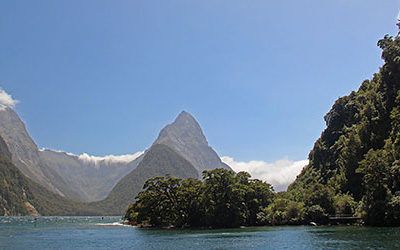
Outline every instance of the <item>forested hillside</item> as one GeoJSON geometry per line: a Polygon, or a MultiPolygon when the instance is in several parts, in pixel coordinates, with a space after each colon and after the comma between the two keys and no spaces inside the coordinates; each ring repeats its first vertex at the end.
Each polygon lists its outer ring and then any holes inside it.
{"type": "Polygon", "coordinates": [[[29,203],[32,199],[32,195],[30,192],[26,179],[18,169],[12,164],[11,159],[11,155],[3,139],[0,136],[0,215],[24,215],[32,213],[33,214],[37,212],[33,210],[29,211],[29,203]]]}
{"type": "Polygon", "coordinates": [[[309,155],[310,164],[301,172],[297,179],[289,188],[287,196],[296,201],[304,202],[309,206],[318,206],[323,209],[324,213],[335,213],[334,204],[340,201],[345,213],[355,213],[362,216],[367,224],[374,225],[400,225],[400,37],[386,36],[377,43],[382,50],[382,57],[384,64],[371,80],[364,81],[358,91],[353,92],[349,95],[338,99],[325,117],[327,127],[317,141],[309,155]],[[320,198],[311,200],[306,198],[307,194],[316,192],[323,194],[320,198]]]}
{"type": "Polygon", "coordinates": [[[76,202],[52,192],[23,175],[21,171],[11,162],[11,155],[4,140],[0,136],[0,216],[5,215],[61,215],[99,215],[103,212],[97,207],[84,203],[76,202]]]}

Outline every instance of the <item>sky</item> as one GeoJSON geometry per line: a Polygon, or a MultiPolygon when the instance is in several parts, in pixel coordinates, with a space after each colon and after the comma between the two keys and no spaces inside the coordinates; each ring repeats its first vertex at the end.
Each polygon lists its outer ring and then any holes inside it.
{"type": "Polygon", "coordinates": [[[5,0],[0,2],[0,88],[0,101],[8,101],[24,120],[30,133],[39,147],[57,149],[78,154],[85,152],[91,155],[121,155],[142,151],[151,145],[161,128],[172,121],[183,110],[190,112],[200,123],[211,146],[235,169],[249,169],[258,176],[273,173],[278,176],[268,178],[282,179],[299,172],[298,164],[305,164],[309,152],[325,126],[323,118],[337,98],[357,89],[362,81],[371,77],[383,63],[376,42],[386,34],[396,35],[397,31],[395,24],[400,5],[400,0],[270,1],[186,1],[122,1],[87,0],[83,1],[31,1],[5,0]],[[297,170],[290,174],[285,172],[287,168],[297,170]]]}

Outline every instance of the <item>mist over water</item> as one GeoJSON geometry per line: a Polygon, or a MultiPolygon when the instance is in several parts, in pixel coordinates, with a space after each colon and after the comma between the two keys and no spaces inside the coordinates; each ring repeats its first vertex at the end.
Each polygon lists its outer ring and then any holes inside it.
{"type": "Polygon", "coordinates": [[[0,217],[0,249],[129,249],[251,249],[316,249],[350,249],[381,248],[400,249],[400,230],[392,228],[340,227],[310,227],[306,226],[268,227],[212,230],[167,230],[145,229],[122,225],[119,217],[40,217],[36,219],[29,217],[0,217]]]}

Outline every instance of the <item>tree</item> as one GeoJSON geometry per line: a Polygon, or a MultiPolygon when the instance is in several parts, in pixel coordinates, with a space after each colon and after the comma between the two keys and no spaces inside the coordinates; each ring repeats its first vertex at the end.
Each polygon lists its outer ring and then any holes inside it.
{"type": "Polygon", "coordinates": [[[265,182],[255,179],[257,180],[250,180],[247,184],[245,195],[245,202],[247,210],[246,222],[244,223],[247,225],[255,225],[259,224],[257,218],[257,214],[261,212],[263,208],[271,204],[274,198],[274,194],[273,189],[271,185],[265,182]]]}
{"type": "Polygon", "coordinates": [[[305,217],[305,222],[311,223],[309,222],[314,222],[318,224],[326,224],[328,221],[328,215],[327,215],[322,207],[318,205],[313,205],[311,206],[306,208],[305,217]]]}
{"type": "Polygon", "coordinates": [[[271,204],[262,211],[262,214],[259,214],[260,219],[264,224],[273,225],[283,225],[287,224],[292,225],[297,225],[302,223],[304,219],[304,215],[305,211],[304,204],[300,202],[296,202],[285,198],[276,198],[271,204]]]}
{"type": "Polygon", "coordinates": [[[318,183],[309,187],[308,189],[304,190],[304,202],[306,207],[310,207],[318,205],[319,207],[323,209],[323,213],[326,214],[333,214],[335,210],[334,211],[333,200],[333,190],[328,186],[318,183]]]}
{"type": "Polygon", "coordinates": [[[234,188],[236,181],[234,172],[226,169],[216,169],[203,172],[205,205],[206,209],[206,222],[208,226],[219,227],[235,227],[239,226],[245,221],[240,209],[244,203],[244,194],[241,189],[234,188]]]}
{"type": "Polygon", "coordinates": [[[334,200],[335,212],[337,214],[348,215],[352,215],[355,213],[355,209],[357,204],[352,196],[348,194],[338,194],[332,199],[334,200]]]}
{"type": "Polygon", "coordinates": [[[370,150],[360,165],[359,171],[364,174],[363,182],[364,194],[362,201],[363,207],[365,214],[365,219],[366,224],[371,225],[384,225],[385,221],[385,215],[389,199],[390,199],[390,191],[387,186],[388,180],[388,170],[385,159],[385,153],[381,150],[370,150]]]}
{"type": "Polygon", "coordinates": [[[175,224],[180,227],[202,227],[205,223],[205,211],[203,201],[203,183],[199,180],[190,178],[182,180],[181,184],[177,191],[178,201],[178,211],[180,214],[179,220],[175,224]]]}
{"type": "Polygon", "coordinates": [[[177,221],[183,221],[182,215],[179,211],[178,196],[178,189],[181,184],[182,179],[171,177],[155,177],[146,181],[143,188],[145,190],[138,194],[136,201],[128,210],[126,217],[127,219],[136,220],[130,222],[137,224],[146,224],[160,227],[161,226],[166,226],[175,225],[177,221]]]}

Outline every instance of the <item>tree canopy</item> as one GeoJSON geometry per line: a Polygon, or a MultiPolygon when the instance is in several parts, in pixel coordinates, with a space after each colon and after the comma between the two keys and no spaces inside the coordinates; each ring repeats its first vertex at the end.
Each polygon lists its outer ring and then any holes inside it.
{"type": "Polygon", "coordinates": [[[215,169],[203,172],[203,181],[195,179],[182,179],[168,176],[152,178],[146,181],[142,191],[138,195],[135,203],[130,206],[125,216],[131,223],[160,227],[174,226],[175,227],[211,227],[215,228],[228,227],[235,227],[243,225],[257,225],[257,215],[267,206],[272,202],[274,195],[272,186],[265,182],[259,180],[251,179],[249,174],[244,172],[236,173],[230,170],[224,169],[215,169]]]}

